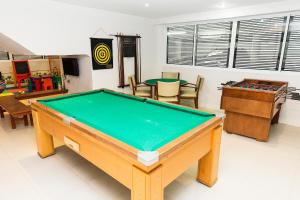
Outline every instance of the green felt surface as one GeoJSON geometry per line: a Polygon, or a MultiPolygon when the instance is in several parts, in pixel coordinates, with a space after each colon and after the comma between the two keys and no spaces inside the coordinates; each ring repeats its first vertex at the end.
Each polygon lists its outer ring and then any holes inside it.
{"type": "Polygon", "coordinates": [[[40,103],[73,118],[121,141],[142,151],[154,151],[182,135],[197,126],[213,118],[213,114],[197,111],[190,109],[146,99],[127,95],[105,90],[106,91],[95,91],[77,94],[66,95],[61,97],[56,97],[43,100],[39,100],[40,103]]]}
{"type": "MultiPolygon", "coordinates": [[[[157,84],[157,81],[166,82],[174,82],[178,80],[176,79],[169,79],[163,78],[160,78],[156,79],[150,79],[145,81],[145,84],[149,85],[154,86],[157,84]]],[[[186,80],[180,80],[180,85],[184,85],[188,83],[186,80]]]]}

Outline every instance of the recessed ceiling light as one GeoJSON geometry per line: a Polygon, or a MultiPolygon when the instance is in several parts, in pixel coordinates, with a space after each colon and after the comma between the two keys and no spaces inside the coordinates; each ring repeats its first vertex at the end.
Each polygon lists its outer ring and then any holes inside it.
{"type": "Polygon", "coordinates": [[[149,7],[150,6],[149,3],[145,3],[145,7],[149,7]]]}

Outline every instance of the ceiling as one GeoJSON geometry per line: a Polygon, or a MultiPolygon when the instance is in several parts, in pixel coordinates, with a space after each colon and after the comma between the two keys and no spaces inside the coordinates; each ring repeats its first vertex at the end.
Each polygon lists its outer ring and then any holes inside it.
{"type": "Polygon", "coordinates": [[[281,2],[286,0],[53,0],[56,1],[76,5],[87,7],[95,8],[112,11],[133,15],[150,18],[161,18],[198,12],[218,10],[237,7],[277,2],[281,2]]]}

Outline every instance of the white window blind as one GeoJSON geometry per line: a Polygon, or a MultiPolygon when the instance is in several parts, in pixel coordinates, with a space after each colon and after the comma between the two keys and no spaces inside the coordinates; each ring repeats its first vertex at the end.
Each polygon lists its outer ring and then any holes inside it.
{"type": "Polygon", "coordinates": [[[168,64],[189,65],[193,65],[193,58],[194,40],[194,36],[195,26],[193,25],[184,25],[182,26],[178,26],[168,27],[167,30],[167,62],[168,64]]]}
{"type": "Polygon", "coordinates": [[[283,61],[282,70],[287,71],[296,71],[300,72],[300,15],[294,15],[296,16],[291,16],[290,21],[289,27],[286,44],[285,53],[283,61]]]}
{"type": "Polygon", "coordinates": [[[232,22],[222,22],[218,23],[214,23],[202,24],[197,25],[197,35],[195,65],[199,66],[210,67],[219,67],[224,68],[228,67],[229,54],[230,50],[231,37],[232,27],[232,22]]]}
{"type": "Polygon", "coordinates": [[[271,18],[266,18],[258,19],[244,20],[238,21],[236,40],[236,44],[234,64],[235,68],[245,69],[268,70],[276,70],[278,69],[281,51],[286,21],[286,17],[275,17],[271,18]]]}
{"type": "Polygon", "coordinates": [[[15,60],[29,60],[38,59],[42,59],[45,57],[41,55],[18,55],[14,54],[12,56],[14,61],[15,60]]]}
{"type": "Polygon", "coordinates": [[[9,60],[9,57],[8,52],[0,51],[0,60],[9,60]]]}

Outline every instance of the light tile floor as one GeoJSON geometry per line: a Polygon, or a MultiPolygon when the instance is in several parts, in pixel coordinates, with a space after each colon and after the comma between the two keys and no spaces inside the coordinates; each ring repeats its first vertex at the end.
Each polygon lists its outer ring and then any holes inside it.
{"type": "MultiPolygon", "coordinates": [[[[248,138],[224,133],[222,140],[219,175],[219,179],[214,187],[209,188],[195,181],[196,169],[196,164],[179,177],[165,189],[165,199],[170,200],[254,200],[267,199],[274,200],[300,200],[300,128],[290,126],[282,124],[272,126],[270,141],[266,144],[248,138]]],[[[33,127],[25,127],[20,121],[16,130],[12,130],[9,125],[8,116],[0,121],[0,200],[101,200],[130,200],[130,191],[112,178],[70,150],[64,147],[59,147],[55,156],[44,159],[37,157],[33,127]]]]}

